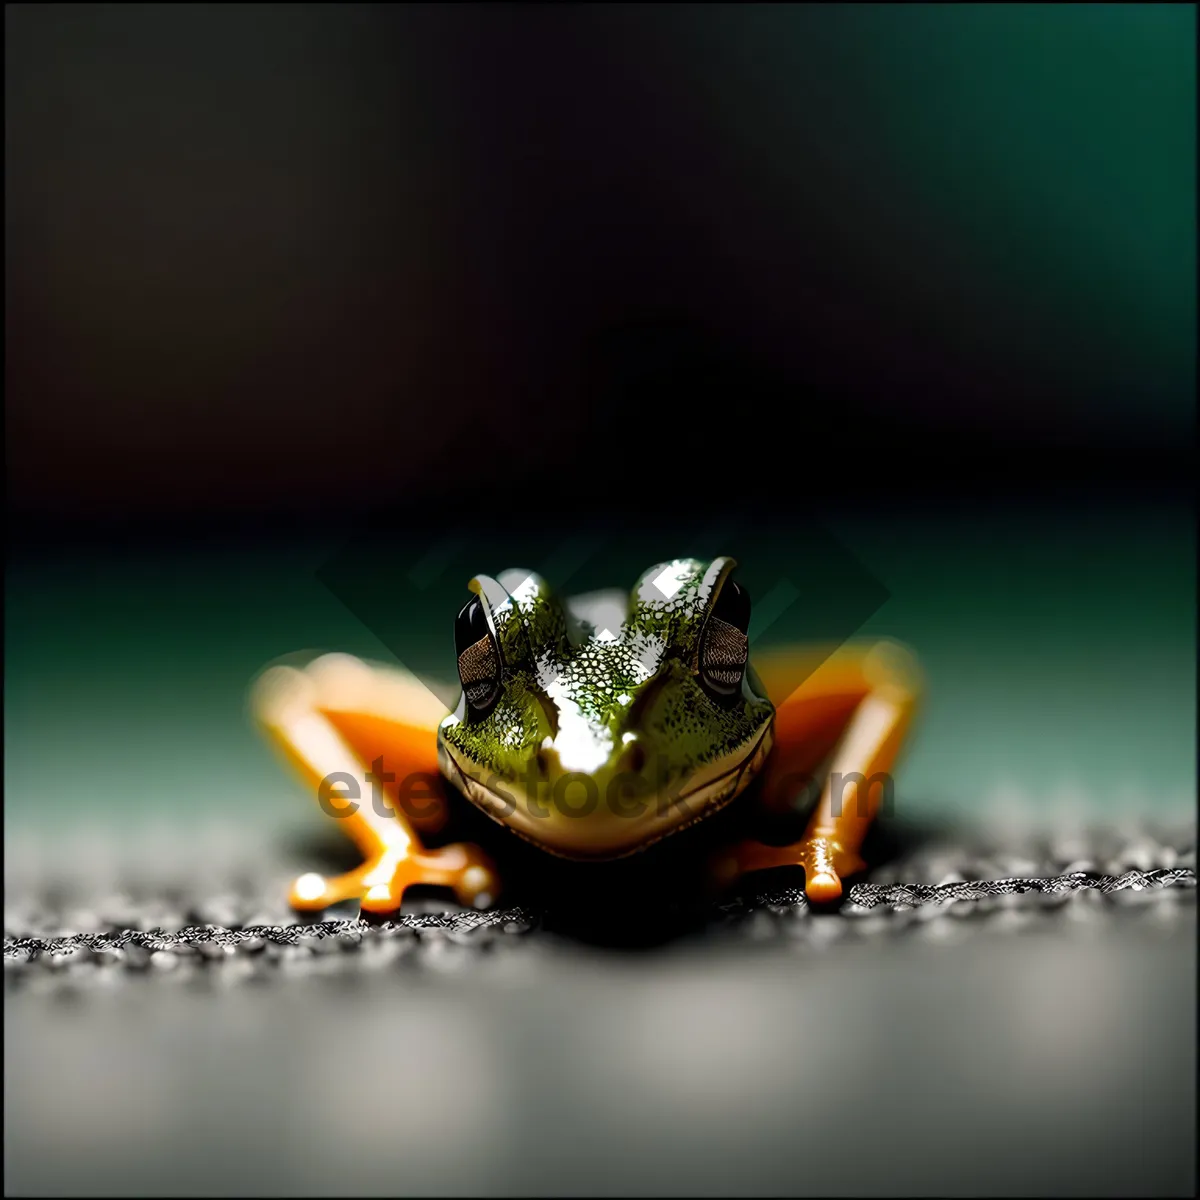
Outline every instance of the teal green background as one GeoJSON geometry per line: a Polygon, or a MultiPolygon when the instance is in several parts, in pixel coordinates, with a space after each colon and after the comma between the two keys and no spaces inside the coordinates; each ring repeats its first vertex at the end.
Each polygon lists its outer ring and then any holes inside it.
{"type": "MultiPolygon", "coordinates": [[[[1174,820],[1188,818],[1195,805],[1195,541],[1186,511],[1158,508],[1113,509],[1099,504],[1089,513],[1049,509],[1021,514],[965,510],[953,517],[842,519],[828,527],[892,595],[859,632],[902,638],[917,650],[928,676],[928,700],[909,753],[897,772],[897,811],[909,816],[959,819],[1018,812],[1052,822],[1074,809],[1106,819],[1147,813],[1174,820]]],[[[389,661],[389,652],[315,576],[337,545],[315,542],[287,546],[88,554],[10,569],[6,588],[5,827],[154,818],[184,822],[231,813],[262,823],[321,821],[316,805],[248,725],[244,697],[252,676],[271,659],[298,651],[340,650],[389,661]]],[[[416,598],[400,593],[395,601],[415,632],[445,646],[445,675],[453,679],[452,612],[424,611],[416,598]]],[[[645,563],[624,563],[612,555],[613,584],[629,586],[645,563]]],[[[480,570],[498,571],[511,563],[480,562],[480,570]]]]}
{"type": "MultiPolygon", "coordinates": [[[[576,503],[622,530],[655,512],[742,503],[784,530],[794,487],[864,513],[834,530],[892,594],[865,630],[909,640],[929,670],[929,706],[900,779],[905,804],[945,812],[1023,803],[1040,812],[1074,794],[1099,811],[1189,811],[1194,797],[1194,541],[1187,512],[1137,499],[1191,481],[1196,375],[1196,17],[1194,5],[307,6],[9,6],[6,10],[6,397],[10,496],[26,545],[6,579],[6,822],[231,810],[270,820],[307,802],[245,725],[244,688],[262,664],[290,651],[336,649],[386,658],[386,650],[315,577],[366,511],[387,502],[435,531],[454,505],[488,532],[537,534],[542,513],[576,503]],[[276,536],[278,517],[331,535],[276,536]],[[192,539],[220,519],[241,541],[192,539]],[[976,484],[997,502],[988,510],[966,499],[976,484]]],[[[450,653],[451,616],[397,594],[403,617],[450,653]]],[[[613,561],[613,584],[628,584],[647,563],[613,561]]]]}
{"type": "MultiPolygon", "coordinates": [[[[913,347],[936,347],[1001,378],[1022,364],[1001,411],[969,413],[946,404],[945,420],[983,428],[995,422],[1032,440],[1061,436],[1065,454],[1117,435],[1130,447],[1194,429],[1196,368],[1196,10],[1191,4],[819,4],[791,6],[712,6],[683,32],[672,66],[688,72],[699,93],[709,70],[706,112],[730,149],[728,165],[757,196],[736,210],[741,220],[761,219],[772,238],[788,225],[782,199],[821,196],[817,228],[847,252],[842,266],[870,296],[873,307],[905,325],[913,347]]],[[[810,245],[779,262],[800,293],[827,270],[822,254],[810,245]]],[[[736,256],[743,237],[757,246],[755,234],[742,228],[734,238],[713,211],[714,253],[736,256]]],[[[901,404],[942,409],[944,398],[903,396],[901,404]]]]}

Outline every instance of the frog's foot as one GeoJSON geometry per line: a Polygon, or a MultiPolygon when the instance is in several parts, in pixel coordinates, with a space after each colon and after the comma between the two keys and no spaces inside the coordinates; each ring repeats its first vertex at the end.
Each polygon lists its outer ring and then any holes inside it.
{"type": "Polygon", "coordinates": [[[714,880],[720,887],[728,887],[748,873],[779,867],[801,867],[805,874],[805,892],[808,899],[821,904],[839,899],[843,889],[842,878],[862,870],[865,864],[858,855],[847,851],[832,837],[817,835],[807,835],[799,841],[790,845],[774,846],[751,840],[740,842],[722,852],[713,863],[714,880]]]}
{"type": "MultiPolygon", "coordinates": [[[[814,762],[822,761],[827,735],[841,726],[842,731],[831,750],[819,799],[801,840],[782,847],[746,841],[728,850],[718,862],[718,881],[727,884],[750,872],[781,866],[800,866],[805,872],[805,895],[814,902],[831,902],[842,896],[843,878],[864,868],[858,852],[879,809],[891,792],[891,768],[909,727],[920,690],[920,675],[910,651],[886,640],[863,647],[845,647],[834,653],[776,708],[776,751],[764,774],[764,796],[777,786],[789,809],[792,805],[789,778],[791,771],[804,778],[814,762]]],[[[776,669],[785,689],[798,664],[785,661],[776,669]]]]}
{"type": "Polygon", "coordinates": [[[499,889],[498,878],[490,860],[474,845],[459,843],[433,850],[411,849],[402,855],[383,852],[353,871],[329,878],[311,873],[299,877],[292,885],[288,902],[298,911],[320,911],[343,901],[359,899],[362,911],[377,914],[395,913],[400,908],[405,890],[414,885],[451,887],[460,903],[479,908],[489,907],[497,897],[499,889]]]}

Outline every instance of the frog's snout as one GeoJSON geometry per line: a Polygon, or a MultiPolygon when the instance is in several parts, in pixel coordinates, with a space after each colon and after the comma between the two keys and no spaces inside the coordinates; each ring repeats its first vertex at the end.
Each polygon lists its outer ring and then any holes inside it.
{"type": "Polygon", "coordinates": [[[647,754],[641,738],[633,733],[625,733],[620,741],[608,744],[577,745],[568,739],[566,745],[547,737],[534,756],[538,774],[545,783],[552,784],[565,776],[582,775],[606,779],[619,776],[643,776],[647,763],[647,754]]]}

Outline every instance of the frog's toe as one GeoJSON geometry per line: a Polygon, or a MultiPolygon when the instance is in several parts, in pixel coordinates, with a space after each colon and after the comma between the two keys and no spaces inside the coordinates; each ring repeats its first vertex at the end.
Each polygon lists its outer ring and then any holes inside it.
{"type": "Polygon", "coordinates": [[[491,861],[475,844],[457,843],[423,854],[417,862],[424,874],[422,881],[451,887],[460,903],[480,909],[490,907],[500,892],[499,878],[491,861]]]}
{"type": "Polygon", "coordinates": [[[376,915],[386,915],[396,913],[402,905],[404,888],[386,884],[375,884],[362,895],[360,903],[360,911],[376,915]]]}
{"type": "Polygon", "coordinates": [[[493,903],[499,891],[498,877],[489,859],[473,844],[453,844],[441,848],[410,854],[397,864],[389,879],[376,881],[362,896],[362,910],[375,914],[391,913],[400,909],[404,894],[408,888],[417,885],[451,889],[460,903],[477,908],[487,908],[493,903]]]}
{"type": "Polygon", "coordinates": [[[297,878],[291,886],[289,893],[289,904],[294,910],[304,912],[318,912],[345,901],[360,898],[366,885],[362,881],[363,871],[357,871],[329,878],[316,873],[307,873],[297,878]]]}
{"type": "Polygon", "coordinates": [[[835,901],[841,897],[843,890],[842,876],[855,873],[865,866],[863,860],[856,854],[848,852],[836,841],[824,836],[810,836],[801,843],[798,858],[805,871],[805,893],[811,901],[822,903],[835,901]]]}
{"type": "Polygon", "coordinates": [[[352,871],[331,877],[310,873],[301,876],[292,885],[288,902],[298,911],[320,911],[343,902],[353,900],[359,901],[362,909],[371,912],[390,912],[399,907],[403,890],[409,880],[403,869],[411,861],[400,847],[383,851],[352,871]]]}
{"type": "Polygon", "coordinates": [[[499,893],[498,877],[490,860],[474,845],[454,844],[434,850],[384,854],[353,871],[330,878],[311,872],[298,878],[291,887],[289,902],[294,909],[308,912],[321,911],[346,900],[359,900],[362,912],[377,915],[393,914],[400,909],[407,889],[415,885],[451,888],[460,903],[478,908],[489,908],[499,893]]]}
{"type": "Polygon", "coordinates": [[[822,870],[806,875],[805,894],[809,900],[819,903],[828,903],[836,900],[842,895],[842,884],[838,875],[831,870],[822,870]]]}
{"type": "Polygon", "coordinates": [[[485,909],[491,906],[498,897],[500,889],[499,880],[493,868],[483,864],[472,864],[462,872],[455,887],[456,895],[461,903],[480,909],[485,909]]]}
{"type": "Polygon", "coordinates": [[[804,871],[806,897],[816,903],[828,903],[840,898],[843,891],[842,877],[863,868],[862,860],[856,855],[845,852],[839,844],[825,836],[807,836],[797,843],[781,846],[770,845],[750,839],[729,847],[716,856],[711,864],[712,878],[719,887],[727,887],[747,874],[781,867],[800,868],[804,871]]]}

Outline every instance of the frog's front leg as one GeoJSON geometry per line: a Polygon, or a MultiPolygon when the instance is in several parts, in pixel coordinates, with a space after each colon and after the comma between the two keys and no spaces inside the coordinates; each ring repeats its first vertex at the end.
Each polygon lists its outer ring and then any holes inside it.
{"type": "Polygon", "coordinates": [[[362,910],[382,914],[399,909],[406,888],[420,884],[452,887],[461,902],[485,907],[495,898],[499,887],[492,864],[476,847],[462,843],[427,851],[420,842],[415,826],[437,827],[444,818],[444,785],[437,768],[436,730],[445,710],[419,682],[402,670],[367,664],[350,656],[330,654],[317,659],[302,670],[284,666],[270,667],[256,682],[250,703],[257,722],[280,748],[362,852],[365,862],[355,870],[330,878],[311,872],[294,881],[288,900],[299,911],[318,911],[345,900],[360,899],[362,910]],[[345,788],[352,780],[359,798],[345,788]]]}
{"type": "Polygon", "coordinates": [[[751,840],[739,843],[719,856],[715,869],[720,883],[730,883],[746,873],[773,867],[796,865],[804,868],[806,896],[815,901],[830,901],[842,895],[842,877],[863,868],[858,852],[890,781],[887,777],[908,730],[920,693],[920,675],[913,655],[903,647],[890,641],[866,646],[849,645],[834,652],[789,695],[787,683],[809,668],[812,651],[779,652],[754,665],[777,706],[775,747],[764,771],[764,795],[770,801],[787,800],[820,764],[828,760],[828,770],[816,808],[801,840],[790,845],[772,846],[751,840]]]}

